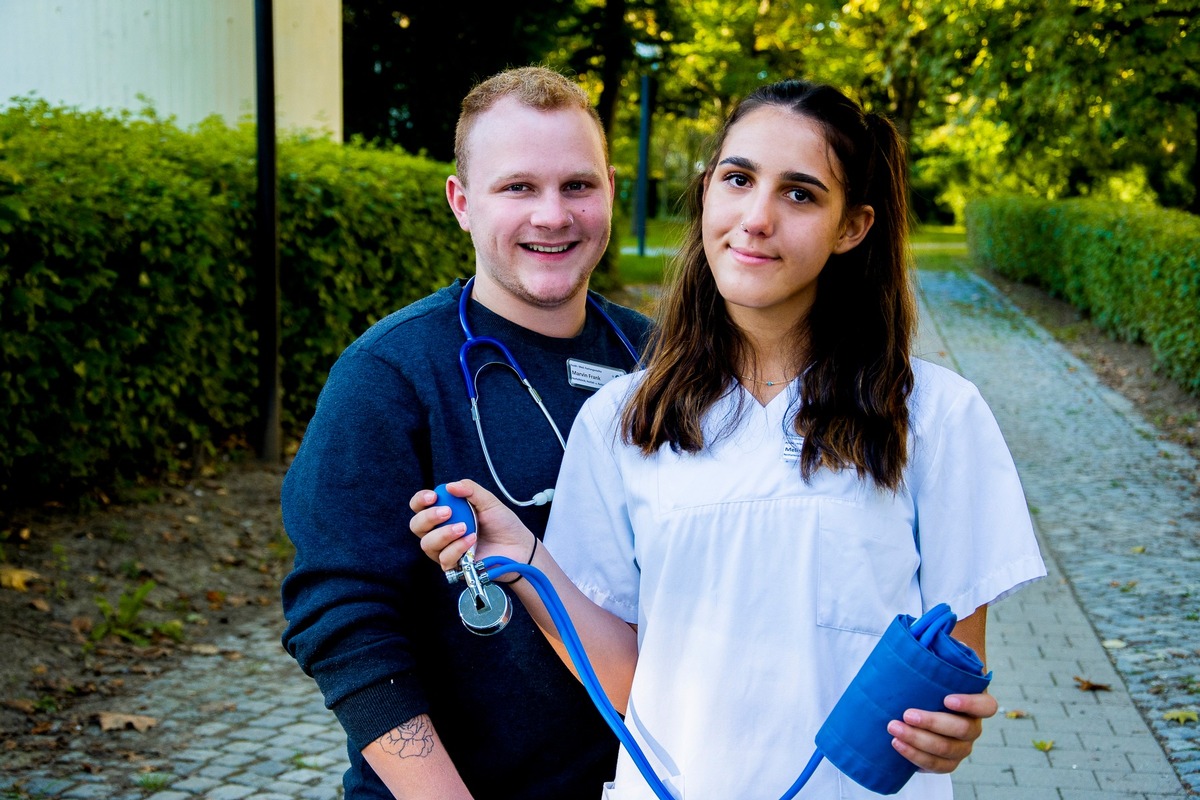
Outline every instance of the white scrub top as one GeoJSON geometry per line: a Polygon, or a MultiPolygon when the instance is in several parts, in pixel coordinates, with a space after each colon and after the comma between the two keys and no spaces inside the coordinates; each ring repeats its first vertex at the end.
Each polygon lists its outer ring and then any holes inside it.
{"type": "MultiPolygon", "coordinates": [[[[638,623],[639,654],[626,722],[664,783],[686,800],[777,799],[790,787],[812,754],[817,730],[892,619],[899,614],[917,616],[944,601],[962,618],[1045,574],[1014,464],[990,410],[973,385],[944,368],[914,360],[915,386],[910,402],[913,433],[903,487],[897,494],[880,490],[851,471],[821,470],[805,485],[797,461],[799,438],[792,429],[798,380],[764,407],[737,384],[705,418],[706,449],[698,454],[674,453],[666,445],[649,459],[621,441],[617,429],[621,409],[639,374],[614,380],[584,404],[570,435],[545,540],[560,566],[590,598],[626,621],[638,623]]],[[[799,798],[876,798],[826,762],[819,767],[799,798]]],[[[653,800],[653,794],[623,749],[614,782],[603,793],[609,800],[653,800]]],[[[896,797],[942,800],[953,796],[949,776],[917,773],[896,797]]]]}

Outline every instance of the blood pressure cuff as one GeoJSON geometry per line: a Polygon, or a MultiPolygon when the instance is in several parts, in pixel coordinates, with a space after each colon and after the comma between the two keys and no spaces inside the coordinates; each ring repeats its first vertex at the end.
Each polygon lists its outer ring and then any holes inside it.
{"type": "Polygon", "coordinates": [[[946,710],[943,701],[947,694],[974,694],[983,692],[991,682],[992,673],[983,674],[983,664],[973,650],[950,636],[957,619],[946,604],[937,605],[918,620],[901,614],[892,622],[818,732],[815,743],[826,759],[863,787],[880,794],[896,794],[918,769],[891,746],[892,737],[885,728],[890,720],[901,719],[905,709],[946,710]]]}

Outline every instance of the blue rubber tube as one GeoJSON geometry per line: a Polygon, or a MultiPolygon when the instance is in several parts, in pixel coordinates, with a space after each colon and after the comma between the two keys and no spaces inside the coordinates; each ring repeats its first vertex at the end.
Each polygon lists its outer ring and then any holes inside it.
{"type": "Polygon", "coordinates": [[[539,569],[504,557],[483,558],[482,565],[492,579],[514,571],[530,582],[541,598],[568,652],[582,682],[598,711],[624,747],[651,788],[660,800],[676,800],[656,774],[619,714],[606,696],[592,667],[576,630],[551,582],[539,569]]]}

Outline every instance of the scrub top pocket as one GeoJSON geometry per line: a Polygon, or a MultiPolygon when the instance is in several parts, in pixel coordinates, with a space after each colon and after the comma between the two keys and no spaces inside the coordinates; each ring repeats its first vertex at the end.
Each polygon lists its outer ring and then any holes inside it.
{"type": "Polygon", "coordinates": [[[821,502],[819,511],[817,624],[822,627],[881,636],[897,613],[912,613],[909,600],[914,596],[920,559],[916,549],[912,528],[906,520],[867,509],[855,504],[825,500],[821,502]]]}

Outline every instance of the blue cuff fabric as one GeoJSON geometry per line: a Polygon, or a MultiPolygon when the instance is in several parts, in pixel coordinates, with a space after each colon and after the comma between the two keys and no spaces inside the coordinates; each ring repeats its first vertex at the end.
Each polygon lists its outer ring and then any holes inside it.
{"type": "Polygon", "coordinates": [[[983,664],[972,649],[949,636],[957,620],[946,604],[940,604],[915,621],[910,615],[898,615],[886,631],[815,737],[817,746],[826,759],[861,786],[880,794],[895,794],[917,772],[917,767],[894,750],[886,726],[890,720],[899,719],[907,708],[944,711],[944,696],[951,694],[975,694],[985,691],[993,674],[983,674],[983,664]]]}

